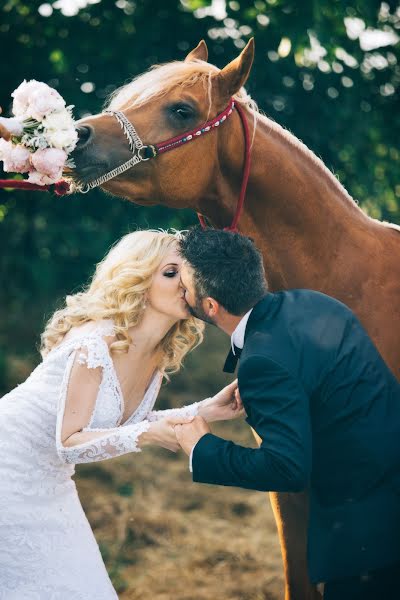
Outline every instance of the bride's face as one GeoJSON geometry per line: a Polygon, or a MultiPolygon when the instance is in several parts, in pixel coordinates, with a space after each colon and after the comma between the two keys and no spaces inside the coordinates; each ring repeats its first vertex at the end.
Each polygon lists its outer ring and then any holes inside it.
{"type": "Polygon", "coordinates": [[[184,291],[180,284],[180,272],[182,261],[177,249],[173,249],[164,256],[159,267],[153,276],[153,280],[147,296],[147,305],[156,311],[177,320],[184,319],[190,317],[187,305],[184,298],[184,291]]]}

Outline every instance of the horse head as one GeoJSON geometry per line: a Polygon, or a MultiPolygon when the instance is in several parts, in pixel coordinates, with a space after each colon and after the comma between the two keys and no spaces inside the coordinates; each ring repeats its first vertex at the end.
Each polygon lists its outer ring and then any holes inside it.
{"type": "MultiPolygon", "coordinates": [[[[207,62],[208,55],[206,43],[202,41],[182,60],[155,66],[115,92],[104,112],[84,119],[78,122],[79,141],[73,155],[76,167],[73,176],[82,188],[117,169],[132,158],[132,151],[115,113],[106,111],[117,111],[128,127],[132,124],[143,143],[152,147],[165,140],[177,137],[202,126],[219,114],[229,105],[231,98],[243,103],[252,103],[243,87],[249,75],[254,55],[254,42],[251,40],[239,55],[221,70],[207,62]]],[[[242,148],[236,137],[231,135],[235,126],[240,130],[240,122],[237,116],[221,126],[212,130],[209,135],[200,135],[194,142],[157,156],[152,160],[144,160],[100,184],[103,190],[142,205],[163,204],[177,208],[191,207],[198,208],[199,199],[216,192],[216,183],[223,169],[220,152],[222,147],[236,145],[242,148]]],[[[244,157],[240,156],[238,171],[244,157]]]]}

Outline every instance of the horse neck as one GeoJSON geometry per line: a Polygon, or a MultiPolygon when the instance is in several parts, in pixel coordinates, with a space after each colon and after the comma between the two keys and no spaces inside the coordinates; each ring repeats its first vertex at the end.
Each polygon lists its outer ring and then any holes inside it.
{"type": "MultiPolygon", "coordinates": [[[[253,238],[264,254],[267,276],[272,289],[306,287],[334,292],[338,260],[342,261],[355,245],[362,245],[372,222],[359,208],[343,187],[316,156],[303,144],[280,126],[263,116],[259,115],[252,147],[251,170],[244,210],[239,222],[239,231],[253,238]]],[[[216,226],[226,225],[232,218],[239,193],[241,175],[243,167],[244,145],[239,117],[236,115],[234,123],[235,131],[220,130],[219,159],[219,174],[214,191],[205,201],[205,213],[216,226]]],[[[254,116],[247,112],[250,130],[254,116]]]]}

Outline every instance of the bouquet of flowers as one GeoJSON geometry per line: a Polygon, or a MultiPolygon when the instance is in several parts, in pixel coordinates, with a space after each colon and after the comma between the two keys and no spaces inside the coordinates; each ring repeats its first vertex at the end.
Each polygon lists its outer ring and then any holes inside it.
{"type": "Polygon", "coordinates": [[[78,138],[72,114],[72,106],[67,106],[64,100],[58,92],[44,83],[33,80],[28,81],[24,80],[12,94],[13,100],[13,118],[0,117],[0,125],[4,126],[10,135],[8,140],[0,137],[0,159],[4,164],[4,171],[19,173],[29,173],[28,182],[39,185],[46,185],[56,183],[62,176],[64,166],[74,167],[72,159],[68,159],[68,154],[72,152],[76,145],[78,138]]]}

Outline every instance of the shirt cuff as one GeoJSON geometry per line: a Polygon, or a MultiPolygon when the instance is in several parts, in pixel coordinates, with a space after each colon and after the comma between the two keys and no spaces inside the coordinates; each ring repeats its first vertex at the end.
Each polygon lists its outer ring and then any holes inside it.
{"type": "Polygon", "coordinates": [[[192,474],[193,470],[193,464],[192,466],[193,460],[193,456],[194,450],[198,442],[193,446],[193,447],[190,454],[189,461],[189,470],[192,474]]]}

